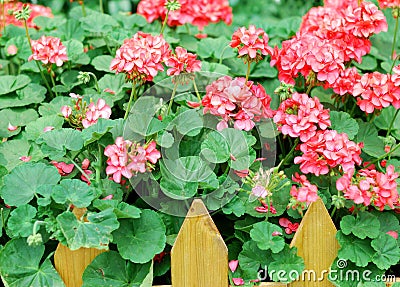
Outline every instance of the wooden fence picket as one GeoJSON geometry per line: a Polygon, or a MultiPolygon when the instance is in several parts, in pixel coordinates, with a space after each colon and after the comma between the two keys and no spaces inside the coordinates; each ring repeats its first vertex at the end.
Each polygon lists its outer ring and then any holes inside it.
{"type": "Polygon", "coordinates": [[[337,256],[339,245],[336,238],[336,234],[337,230],[322,200],[319,199],[315,202],[311,203],[295,234],[290,246],[295,246],[298,250],[297,254],[303,258],[305,262],[305,269],[313,273],[303,273],[307,276],[300,276],[300,280],[293,282],[288,285],[290,287],[333,287],[334,285],[328,281],[328,273],[322,273],[330,270],[331,265],[337,256]],[[309,275],[317,277],[315,278],[311,277],[311,280],[307,280],[309,275]],[[325,278],[322,280],[317,280],[321,275],[325,278]]]}
{"type": "Polygon", "coordinates": [[[195,199],[190,208],[171,251],[171,272],[172,286],[177,287],[228,287],[228,250],[219,232],[207,210],[203,202],[199,199],[195,199]]]}

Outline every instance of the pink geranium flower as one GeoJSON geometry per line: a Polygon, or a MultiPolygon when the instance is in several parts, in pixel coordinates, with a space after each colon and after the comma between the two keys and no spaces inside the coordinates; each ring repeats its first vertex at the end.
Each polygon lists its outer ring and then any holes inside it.
{"type": "Polygon", "coordinates": [[[109,119],[111,115],[111,107],[106,104],[105,100],[99,98],[96,104],[96,106],[92,101],[89,105],[86,112],[86,118],[82,120],[82,124],[84,128],[86,128],[96,123],[97,123],[98,119],[100,118],[109,119]]]}
{"type": "Polygon", "coordinates": [[[400,7],[400,0],[378,0],[380,8],[384,9],[389,8],[395,8],[400,7]]]}
{"type": "Polygon", "coordinates": [[[229,264],[228,264],[231,271],[231,272],[235,272],[238,266],[239,262],[238,260],[233,260],[229,261],[229,264]]]}
{"type": "Polygon", "coordinates": [[[74,168],[74,164],[67,164],[64,162],[51,161],[50,163],[54,165],[57,169],[59,173],[61,176],[65,176],[69,174],[73,171],[74,168]]]}
{"type": "Polygon", "coordinates": [[[318,189],[316,185],[311,184],[308,180],[305,175],[299,175],[298,173],[294,173],[296,174],[292,177],[292,180],[300,185],[300,187],[293,185],[290,191],[291,196],[295,198],[295,200],[299,202],[303,202],[307,203],[307,205],[311,203],[316,201],[318,198],[318,189]]]}
{"type": "Polygon", "coordinates": [[[37,40],[31,40],[32,48],[32,55],[28,59],[29,61],[34,60],[40,61],[46,65],[51,64],[55,64],[58,66],[62,66],[64,62],[68,61],[67,52],[66,47],[62,44],[60,39],[50,36],[43,36],[37,40]]]}
{"type": "Polygon", "coordinates": [[[166,63],[169,68],[166,73],[170,76],[174,76],[178,75],[182,73],[191,73],[196,72],[201,70],[201,61],[196,59],[196,54],[188,53],[186,49],[179,46],[175,48],[175,54],[173,54],[167,59],[166,63]]]}
{"type": "Polygon", "coordinates": [[[247,56],[251,59],[255,59],[260,60],[264,56],[272,53],[272,49],[268,45],[268,36],[263,29],[257,28],[253,25],[250,25],[248,30],[246,27],[242,27],[237,30],[233,33],[232,38],[230,45],[233,48],[237,48],[238,50],[239,57],[247,56]]]}
{"type": "Polygon", "coordinates": [[[299,227],[299,223],[293,223],[288,219],[283,217],[279,219],[279,225],[282,225],[280,226],[285,227],[285,233],[289,235],[297,231],[298,227],[299,227]]]}
{"type": "Polygon", "coordinates": [[[149,34],[139,31],[131,39],[126,39],[121,47],[117,50],[115,58],[111,61],[110,69],[119,73],[125,73],[129,79],[136,80],[151,81],[158,72],[164,70],[162,63],[168,59],[171,52],[168,44],[164,39],[162,35],[153,36],[149,34]]]}

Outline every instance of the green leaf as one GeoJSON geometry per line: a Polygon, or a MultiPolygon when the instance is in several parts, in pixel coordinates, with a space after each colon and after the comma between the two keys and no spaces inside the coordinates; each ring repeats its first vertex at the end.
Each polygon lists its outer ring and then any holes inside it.
{"type": "Polygon", "coordinates": [[[77,179],[63,179],[58,185],[54,187],[53,192],[51,195],[55,202],[62,204],[72,204],[77,207],[80,208],[86,207],[90,205],[92,201],[97,195],[95,191],[92,187],[88,186],[87,183],[77,179]]]}
{"type": "Polygon", "coordinates": [[[202,64],[201,71],[219,73],[225,75],[229,73],[230,69],[231,68],[227,66],[222,64],[210,62],[204,61],[202,61],[201,64],[202,64]]]}
{"type": "Polygon", "coordinates": [[[244,271],[243,277],[248,278],[257,278],[258,272],[260,266],[264,267],[269,264],[269,259],[271,256],[271,251],[267,251],[259,249],[255,241],[250,240],[246,242],[243,246],[243,248],[238,257],[240,264],[240,269],[244,271]]]}
{"type": "Polygon", "coordinates": [[[393,214],[385,212],[378,212],[374,214],[377,216],[377,217],[380,223],[380,231],[384,233],[385,233],[389,231],[395,231],[399,233],[400,233],[400,230],[399,219],[393,214]]]}
{"type": "Polygon", "coordinates": [[[376,58],[369,55],[367,55],[362,58],[362,62],[360,63],[356,63],[358,62],[354,61],[354,65],[360,69],[366,71],[372,71],[376,69],[378,65],[376,58]]]}
{"type": "Polygon", "coordinates": [[[195,136],[200,133],[201,130],[204,124],[202,118],[200,117],[199,112],[193,109],[190,109],[178,114],[174,120],[172,121],[168,127],[168,129],[172,128],[172,124],[176,126],[177,131],[183,135],[191,136],[195,136]]]}
{"type": "MultiPolygon", "coordinates": [[[[380,114],[374,120],[374,124],[380,129],[384,130],[388,130],[391,123],[394,117],[395,116],[396,110],[393,106],[389,106],[389,107],[382,109],[380,114]]],[[[392,130],[400,130],[400,120],[397,119],[397,120],[393,122],[392,130]]]]}
{"type": "Polygon", "coordinates": [[[335,130],[339,133],[346,133],[351,141],[358,133],[359,128],[358,124],[348,113],[344,112],[330,111],[331,128],[335,130]]]}
{"type": "Polygon", "coordinates": [[[67,40],[74,39],[82,42],[84,39],[84,31],[81,27],[80,22],[76,20],[71,18],[66,21],[66,23],[59,27],[58,30],[61,35],[60,35],[61,40],[65,41],[67,40]]]}
{"type": "Polygon", "coordinates": [[[52,100],[48,103],[42,103],[42,104],[39,108],[39,114],[43,116],[56,115],[61,115],[61,107],[65,105],[72,105],[72,100],[70,97],[66,97],[58,96],[52,100]]]}
{"type": "Polygon", "coordinates": [[[110,251],[98,255],[85,270],[82,277],[83,283],[82,287],[97,287],[102,286],[125,287],[140,287],[148,274],[151,273],[152,267],[151,262],[143,264],[136,264],[129,261],[125,261],[116,251],[110,251]]]}
{"type": "Polygon", "coordinates": [[[305,265],[303,259],[297,255],[297,247],[290,248],[287,244],[282,251],[278,253],[271,255],[273,260],[269,265],[268,272],[273,281],[288,282],[293,281],[293,274],[301,274],[304,269],[305,265]],[[284,275],[279,273],[285,271],[284,275]]]}
{"type": "Polygon", "coordinates": [[[131,205],[128,204],[124,202],[120,202],[116,200],[102,200],[98,199],[93,202],[93,206],[98,209],[102,211],[109,208],[113,208],[115,214],[116,214],[117,218],[139,218],[141,213],[141,210],[135,206],[131,205]]]}
{"type": "Polygon", "coordinates": [[[358,267],[363,267],[367,266],[369,262],[371,262],[374,251],[371,247],[370,240],[364,239],[360,239],[354,236],[350,235],[346,235],[341,231],[337,231],[336,237],[341,247],[338,252],[338,257],[345,260],[349,260],[355,263],[358,267]]]}
{"type": "Polygon", "coordinates": [[[82,131],[82,136],[84,143],[85,146],[98,140],[109,131],[116,126],[116,122],[112,120],[108,119],[99,118],[97,122],[82,131]]]}
{"type": "Polygon", "coordinates": [[[160,162],[160,168],[162,176],[160,184],[163,191],[165,193],[172,198],[183,200],[192,197],[197,191],[198,184],[204,183],[212,186],[216,184],[218,188],[218,184],[216,176],[212,169],[198,156],[189,156],[187,157],[182,157],[176,160],[162,159],[160,162]]]}
{"type": "Polygon", "coordinates": [[[125,82],[125,75],[120,73],[120,74],[115,75],[109,74],[104,75],[98,82],[101,91],[103,91],[106,89],[108,89],[114,92],[116,94],[112,97],[116,97],[119,95],[123,95],[123,92],[124,88],[128,88],[132,86],[131,85],[125,82]]]}
{"type": "MultiPolygon", "coordinates": [[[[68,90],[70,90],[76,86],[77,86],[81,83],[80,82],[78,79],[79,71],[75,70],[66,70],[61,74],[60,79],[61,83],[65,86],[62,86],[68,90]]],[[[70,97],[70,102],[72,102],[72,100],[70,97]]]]}
{"type": "Polygon", "coordinates": [[[43,163],[26,163],[13,169],[10,174],[6,175],[4,178],[4,185],[1,191],[1,195],[5,203],[11,206],[20,206],[29,203],[37,192],[37,190],[41,185],[50,184],[57,184],[61,177],[54,166],[49,166],[43,163]]]}
{"type": "Polygon", "coordinates": [[[117,245],[119,253],[124,259],[128,259],[135,263],[145,263],[149,261],[157,254],[163,251],[166,241],[166,230],[163,222],[156,212],[149,210],[142,210],[141,218],[135,219],[122,219],[120,228],[113,233],[114,241],[117,245]]]}
{"type": "Polygon", "coordinates": [[[164,133],[160,133],[156,140],[157,144],[164,148],[169,148],[173,145],[174,141],[174,138],[172,134],[168,132],[162,132],[164,133]]]}
{"type": "Polygon", "coordinates": [[[73,213],[66,211],[56,217],[56,218],[62,233],[66,239],[68,246],[71,250],[76,250],[82,247],[88,248],[107,249],[109,243],[112,239],[111,233],[119,227],[119,223],[112,209],[111,208],[98,213],[93,213],[89,212],[86,217],[87,221],[77,219],[73,213]]]}
{"type": "Polygon", "coordinates": [[[383,142],[378,136],[378,132],[375,127],[374,125],[367,123],[363,122],[359,122],[359,131],[356,137],[355,141],[359,143],[361,142],[364,143],[364,147],[362,149],[365,153],[369,155],[377,158],[385,154],[384,149],[385,146],[383,142]]]}
{"type": "Polygon", "coordinates": [[[11,238],[20,236],[21,237],[27,237],[32,234],[33,226],[35,222],[34,218],[35,218],[37,212],[36,208],[30,205],[26,204],[18,207],[11,212],[9,218],[7,222],[7,233],[11,238]]]}
{"type": "Polygon", "coordinates": [[[110,67],[111,62],[113,59],[113,57],[109,55],[101,55],[96,57],[92,60],[91,65],[95,67],[96,70],[101,71],[107,72],[111,72],[110,67]]]}
{"type": "Polygon", "coordinates": [[[397,243],[396,239],[391,236],[387,234],[381,233],[378,237],[372,240],[371,244],[372,248],[376,251],[372,258],[372,262],[376,264],[379,269],[385,270],[389,269],[392,265],[396,265],[400,259],[400,248],[397,243]]]}
{"type": "Polygon", "coordinates": [[[42,102],[45,98],[46,90],[43,86],[36,84],[32,83],[27,85],[27,86],[20,90],[16,91],[17,97],[14,95],[7,95],[0,97],[0,109],[10,107],[19,107],[42,102]]]}
{"type": "Polygon", "coordinates": [[[21,127],[22,127],[38,118],[38,115],[36,111],[32,109],[18,108],[12,109],[4,109],[0,111],[0,137],[7,138],[17,134],[21,131],[21,127]],[[8,131],[8,124],[10,123],[14,126],[20,127],[15,131],[8,131]]]}
{"type": "Polygon", "coordinates": [[[101,13],[95,12],[88,16],[80,19],[81,25],[82,28],[86,31],[103,34],[110,32],[115,28],[120,26],[116,20],[115,20],[109,15],[101,13]]]}
{"type": "Polygon", "coordinates": [[[270,250],[274,253],[280,252],[284,248],[285,244],[284,238],[280,236],[273,236],[272,233],[277,232],[282,233],[282,228],[276,225],[266,221],[254,224],[253,228],[250,232],[251,238],[256,242],[258,247],[263,250],[270,250]]]}
{"type": "Polygon", "coordinates": [[[223,58],[221,59],[231,58],[235,57],[235,53],[234,50],[229,47],[229,44],[230,40],[228,38],[224,37],[221,37],[217,38],[208,38],[202,39],[198,42],[197,51],[197,55],[202,58],[208,58],[212,56],[213,56],[218,59],[223,58]],[[210,47],[214,47],[211,50],[210,47]]]}
{"type": "Polygon", "coordinates": [[[31,146],[28,141],[20,139],[15,140],[10,140],[1,144],[0,145],[0,164],[7,168],[8,172],[12,170],[17,166],[25,163],[19,159],[22,156],[28,156],[31,146]]]}
{"type": "Polygon", "coordinates": [[[39,137],[45,133],[43,128],[50,126],[55,128],[53,129],[60,129],[64,123],[64,119],[61,117],[57,115],[49,115],[51,116],[46,116],[38,118],[36,121],[31,122],[27,124],[25,130],[27,139],[30,140],[36,141],[39,137]]]}
{"type": "Polygon", "coordinates": [[[208,133],[206,138],[203,142],[201,146],[201,152],[204,157],[210,162],[215,163],[222,163],[227,161],[230,157],[230,146],[225,137],[221,133],[216,131],[211,131],[213,132],[208,133]]]}
{"type": "Polygon", "coordinates": [[[45,143],[47,147],[56,152],[60,154],[65,155],[67,150],[76,151],[80,150],[83,146],[82,132],[69,128],[62,128],[64,129],[53,130],[46,132],[36,141],[40,144],[45,143]]]}
{"type": "Polygon", "coordinates": [[[278,73],[277,69],[274,68],[270,66],[270,64],[266,61],[261,61],[254,66],[252,71],[251,72],[251,77],[254,78],[273,78],[277,77],[278,73]]]}
{"type": "Polygon", "coordinates": [[[361,239],[365,239],[367,237],[371,238],[375,238],[379,235],[380,231],[380,223],[377,217],[372,214],[368,212],[358,212],[356,219],[353,215],[348,215],[343,217],[340,223],[341,231],[342,229],[343,234],[348,235],[351,233],[361,239]]]}
{"type": "Polygon", "coordinates": [[[42,286],[65,287],[64,283],[57,272],[52,265],[49,259],[46,259],[41,263],[45,249],[44,245],[36,246],[29,246],[26,242],[26,238],[17,238],[19,239],[14,239],[8,242],[0,252],[0,271],[2,277],[9,287],[30,286],[42,286]]]}
{"type": "Polygon", "coordinates": [[[24,75],[13,76],[11,75],[2,75],[4,76],[0,76],[0,96],[3,95],[7,94],[22,88],[29,84],[31,80],[28,76],[24,75]]]}

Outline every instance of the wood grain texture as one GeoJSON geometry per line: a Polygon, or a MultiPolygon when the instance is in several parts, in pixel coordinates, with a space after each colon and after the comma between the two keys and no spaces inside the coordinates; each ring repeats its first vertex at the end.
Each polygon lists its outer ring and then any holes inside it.
{"type": "Polygon", "coordinates": [[[299,281],[302,279],[308,279],[308,274],[304,274],[307,276],[300,276],[300,280],[287,285],[291,287],[333,287],[334,285],[328,281],[328,273],[323,273],[325,270],[329,270],[332,263],[337,256],[339,245],[335,236],[337,231],[335,226],[322,200],[320,199],[310,205],[292,241],[290,247],[295,246],[298,250],[298,255],[304,259],[306,270],[315,272],[316,279],[309,280],[299,281]],[[317,279],[323,274],[324,278],[322,281],[317,279]]]}
{"type": "MultiPolygon", "coordinates": [[[[66,287],[81,287],[83,283],[82,280],[82,276],[85,269],[92,261],[96,256],[106,251],[93,248],[81,248],[77,250],[72,251],[66,246],[59,243],[56,250],[54,257],[55,268],[58,272],[65,283],[66,287]]],[[[86,212],[86,208],[74,208],[73,212],[77,218],[81,218],[86,212]]]]}
{"type": "Polygon", "coordinates": [[[177,287],[228,287],[228,250],[219,232],[211,218],[203,202],[199,199],[195,199],[192,204],[185,219],[171,252],[171,272],[172,286],[177,287]]]}

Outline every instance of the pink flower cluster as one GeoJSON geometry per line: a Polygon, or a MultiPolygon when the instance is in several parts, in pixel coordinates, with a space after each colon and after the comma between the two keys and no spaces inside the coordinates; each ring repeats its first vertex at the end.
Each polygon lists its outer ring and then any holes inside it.
{"type": "Polygon", "coordinates": [[[331,125],[329,110],[324,109],[323,105],[320,103],[318,98],[311,98],[306,94],[294,93],[291,98],[287,99],[281,103],[273,118],[274,121],[277,125],[278,130],[282,132],[284,135],[288,135],[295,138],[300,137],[301,142],[307,142],[311,137],[315,136],[318,127],[323,130],[324,130],[331,125]]]}
{"type": "Polygon", "coordinates": [[[146,145],[142,146],[140,144],[125,140],[121,137],[117,137],[115,143],[106,147],[104,153],[108,157],[107,162],[106,175],[112,175],[112,179],[116,182],[120,184],[122,176],[129,178],[138,173],[144,173],[153,169],[153,164],[155,164],[161,156],[160,152],[156,148],[156,143],[153,141],[146,145]]]}
{"type": "Polygon", "coordinates": [[[379,6],[383,9],[389,8],[393,8],[400,7],[400,0],[378,0],[379,4],[379,6]]]}
{"type": "Polygon", "coordinates": [[[376,72],[364,74],[358,81],[356,81],[352,92],[350,93],[357,98],[357,104],[361,110],[367,113],[373,113],[375,109],[380,110],[392,104],[396,109],[400,108],[400,66],[397,66],[393,71],[393,75],[376,72]]]}
{"type": "Polygon", "coordinates": [[[382,211],[387,206],[392,209],[400,205],[396,179],[399,177],[399,173],[394,172],[394,165],[389,165],[386,170],[386,173],[379,172],[374,169],[360,169],[354,176],[354,169],[352,169],[339,178],[336,183],[337,190],[344,192],[344,197],[353,201],[357,204],[362,204],[366,206],[373,205],[382,211]]]}
{"type": "Polygon", "coordinates": [[[153,36],[149,34],[139,31],[131,39],[126,39],[121,47],[117,50],[115,58],[111,61],[110,69],[119,73],[125,73],[129,79],[144,81],[152,81],[153,77],[157,75],[158,72],[164,70],[162,63],[169,59],[171,51],[169,45],[165,40],[162,35],[153,36]]]}
{"type": "Polygon", "coordinates": [[[51,64],[55,64],[58,66],[62,66],[64,62],[68,61],[67,52],[66,47],[62,44],[60,39],[50,36],[43,36],[37,40],[31,40],[32,50],[32,55],[28,59],[29,61],[34,60],[40,61],[46,65],[51,64]]]}
{"type": "Polygon", "coordinates": [[[173,54],[167,59],[166,64],[169,68],[167,71],[167,75],[172,76],[176,76],[182,73],[190,73],[202,70],[201,69],[201,61],[196,59],[196,54],[188,53],[186,49],[179,46],[175,48],[175,54],[173,54]]]}
{"type": "MultiPolygon", "coordinates": [[[[232,9],[229,4],[229,0],[178,0],[182,7],[175,11],[169,12],[167,22],[168,26],[179,26],[187,23],[198,26],[201,31],[207,24],[215,23],[222,21],[230,25],[232,21],[232,9]]],[[[155,20],[160,18],[164,21],[167,11],[165,4],[166,0],[141,0],[138,5],[137,9],[137,13],[144,16],[148,22],[152,22],[155,20]]]]}
{"type": "Polygon", "coordinates": [[[38,29],[39,28],[33,21],[36,17],[40,16],[52,18],[54,17],[51,8],[40,5],[19,2],[5,1],[3,10],[6,11],[5,15],[0,14],[0,23],[4,22],[6,26],[9,25],[13,25],[23,27],[24,23],[22,21],[18,21],[13,14],[6,13],[9,11],[17,11],[22,10],[24,5],[28,5],[31,11],[30,16],[27,21],[28,28],[34,28],[38,29]],[[5,16],[5,19],[2,17],[5,16]]]}
{"type": "Polygon", "coordinates": [[[340,167],[344,172],[348,172],[354,168],[356,164],[360,165],[362,161],[360,157],[361,149],[359,145],[349,140],[347,134],[339,134],[334,130],[328,130],[322,131],[320,130],[311,138],[307,142],[300,144],[300,149],[303,154],[295,158],[293,163],[300,164],[300,170],[306,174],[311,173],[317,176],[329,173],[330,169],[340,167]]]}
{"type": "Polygon", "coordinates": [[[110,106],[106,104],[105,100],[101,98],[97,100],[96,104],[92,101],[87,107],[85,102],[82,101],[82,96],[71,93],[70,96],[75,99],[75,104],[73,108],[66,105],[61,107],[61,113],[65,119],[69,121],[71,125],[77,128],[87,128],[93,125],[97,122],[99,118],[109,119],[112,112],[110,106]]]}
{"type": "Polygon", "coordinates": [[[255,126],[255,122],[259,121],[263,118],[272,118],[273,112],[270,108],[271,97],[265,92],[265,90],[261,84],[255,85],[252,81],[248,81],[244,78],[232,78],[228,76],[223,76],[206,87],[206,94],[202,100],[202,104],[204,107],[204,114],[209,112],[213,115],[221,117],[222,121],[218,124],[217,129],[221,130],[228,127],[228,122],[233,120],[235,129],[249,131],[255,126]]]}
{"type": "Polygon", "coordinates": [[[311,203],[316,201],[319,197],[318,196],[318,190],[317,186],[310,183],[307,179],[305,175],[299,175],[298,173],[294,173],[296,174],[292,177],[292,180],[300,185],[300,187],[293,185],[290,191],[290,194],[296,201],[301,202],[307,203],[307,205],[311,203]]]}
{"type": "Polygon", "coordinates": [[[247,61],[252,60],[260,60],[264,56],[272,53],[272,49],[268,45],[269,40],[268,36],[263,29],[257,28],[253,25],[249,25],[249,29],[242,27],[237,30],[233,33],[232,38],[230,45],[233,48],[237,48],[238,50],[239,57],[247,56],[248,57],[247,61]]]}
{"type": "Polygon", "coordinates": [[[275,47],[271,55],[271,65],[277,67],[279,72],[279,79],[289,84],[294,84],[296,79],[301,73],[305,78],[309,76],[311,72],[315,73],[318,81],[337,86],[336,82],[339,78],[345,68],[345,64],[352,60],[361,62],[363,56],[369,52],[371,45],[369,38],[371,35],[387,30],[387,24],[383,13],[372,3],[363,1],[359,7],[356,1],[347,1],[350,5],[344,5],[343,1],[326,1],[325,6],[312,8],[303,18],[299,33],[293,38],[282,43],[282,48],[275,47]]]}

